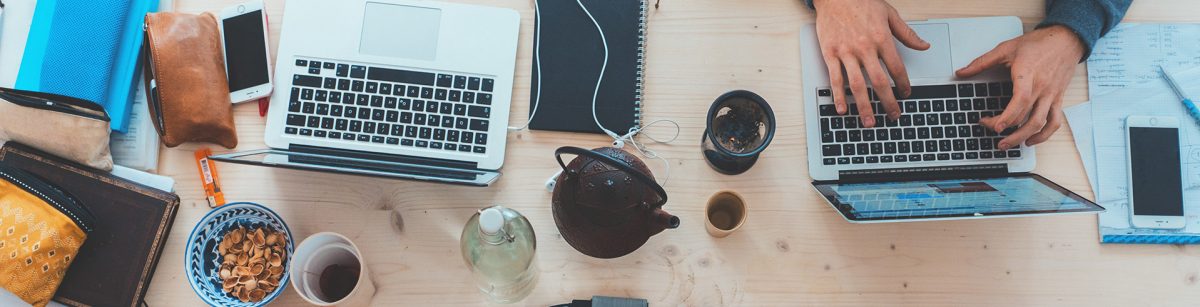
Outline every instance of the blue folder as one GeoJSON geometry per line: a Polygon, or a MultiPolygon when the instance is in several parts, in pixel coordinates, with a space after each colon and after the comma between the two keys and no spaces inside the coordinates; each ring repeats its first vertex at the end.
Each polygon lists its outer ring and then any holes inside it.
{"type": "Polygon", "coordinates": [[[142,43],[144,16],[158,7],[158,0],[38,0],[34,13],[25,49],[14,87],[18,89],[46,92],[80,98],[96,102],[104,107],[111,119],[111,129],[123,133],[127,131],[130,111],[136,89],[137,73],[140,68],[139,54],[142,43]]]}

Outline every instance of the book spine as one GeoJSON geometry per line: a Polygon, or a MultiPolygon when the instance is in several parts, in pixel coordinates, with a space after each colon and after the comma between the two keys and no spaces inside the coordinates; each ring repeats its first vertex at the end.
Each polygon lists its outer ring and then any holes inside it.
{"type": "Polygon", "coordinates": [[[638,0],[641,2],[640,7],[640,11],[638,35],[638,44],[636,72],[636,80],[634,97],[634,127],[641,127],[642,123],[644,85],[645,53],[645,46],[648,11],[648,4],[647,0],[638,0]]]}

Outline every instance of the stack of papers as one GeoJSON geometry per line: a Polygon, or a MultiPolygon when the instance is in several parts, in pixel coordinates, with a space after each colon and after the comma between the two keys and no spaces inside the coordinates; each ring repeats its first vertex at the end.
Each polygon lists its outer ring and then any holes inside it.
{"type": "Polygon", "coordinates": [[[1161,243],[1165,244],[1200,243],[1200,125],[1188,116],[1180,100],[1158,73],[1160,65],[1175,72],[1183,88],[1193,93],[1200,93],[1200,24],[1122,24],[1098,42],[1092,57],[1088,61],[1090,102],[1066,109],[1066,115],[1098,203],[1109,209],[1098,217],[1102,243],[1161,243]],[[1130,223],[1130,215],[1125,130],[1125,119],[1131,115],[1171,116],[1180,117],[1182,137],[1181,153],[1184,157],[1184,195],[1187,224],[1183,230],[1162,230],[1133,228],[1130,223]]]}

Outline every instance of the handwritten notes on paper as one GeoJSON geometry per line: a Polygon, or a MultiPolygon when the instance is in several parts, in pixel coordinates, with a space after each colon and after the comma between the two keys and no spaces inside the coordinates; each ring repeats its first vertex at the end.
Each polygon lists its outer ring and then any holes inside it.
{"type": "Polygon", "coordinates": [[[1175,67],[1189,67],[1200,66],[1200,24],[1124,24],[1119,25],[1098,41],[1087,63],[1089,93],[1093,98],[1115,89],[1126,88],[1143,82],[1159,80],[1158,66],[1175,67]]]}

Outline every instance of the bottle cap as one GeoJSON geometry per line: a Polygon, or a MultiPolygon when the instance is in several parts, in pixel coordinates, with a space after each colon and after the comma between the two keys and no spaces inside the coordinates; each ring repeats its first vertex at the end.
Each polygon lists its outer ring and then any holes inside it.
{"type": "Polygon", "coordinates": [[[495,207],[491,207],[481,211],[479,219],[479,226],[482,232],[490,235],[497,234],[501,229],[504,224],[504,218],[500,210],[495,207]]]}

